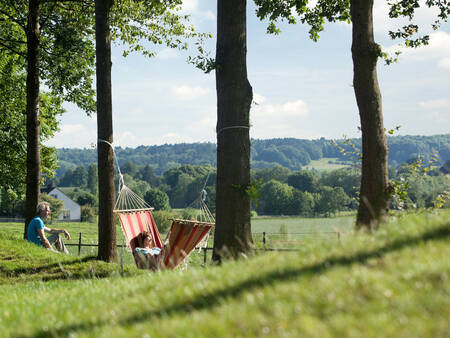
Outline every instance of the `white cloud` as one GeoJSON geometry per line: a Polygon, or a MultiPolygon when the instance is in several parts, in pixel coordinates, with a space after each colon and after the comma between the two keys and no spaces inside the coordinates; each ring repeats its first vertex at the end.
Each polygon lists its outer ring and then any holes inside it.
{"type": "Polygon", "coordinates": [[[198,6],[198,0],[183,0],[182,7],[182,11],[185,12],[192,12],[196,10],[197,10],[198,6]]]}
{"type": "Polygon", "coordinates": [[[195,19],[199,19],[202,21],[215,21],[216,17],[214,13],[210,10],[201,10],[199,7],[199,1],[197,0],[183,0],[183,2],[181,6],[181,13],[190,15],[195,19]]]}
{"type": "Polygon", "coordinates": [[[419,106],[426,109],[432,109],[434,110],[447,107],[450,106],[450,100],[445,98],[441,99],[440,99],[424,101],[419,102],[419,106]]]}
{"type": "Polygon", "coordinates": [[[258,105],[263,104],[266,100],[266,98],[261,95],[257,93],[253,93],[253,100],[256,105],[258,105]]]}
{"type": "Polygon", "coordinates": [[[445,64],[449,62],[450,52],[450,34],[443,31],[439,31],[434,33],[430,34],[430,40],[429,45],[418,48],[411,48],[401,47],[398,45],[392,46],[385,49],[388,53],[393,53],[396,51],[401,51],[400,59],[401,58],[413,60],[441,59],[448,60],[442,62],[445,64]]]}
{"type": "Polygon", "coordinates": [[[262,104],[255,107],[253,111],[254,117],[259,118],[268,118],[272,119],[275,118],[277,119],[289,117],[294,117],[298,118],[308,116],[308,108],[305,102],[301,100],[299,100],[278,105],[268,104],[264,104],[264,99],[262,104]]]}
{"type": "Polygon", "coordinates": [[[203,19],[208,20],[215,21],[216,19],[216,18],[215,14],[211,11],[204,11],[206,12],[201,12],[200,15],[203,19]]]}
{"type": "Polygon", "coordinates": [[[260,96],[263,99],[261,104],[254,106],[251,111],[251,136],[257,138],[282,137],[297,137],[308,138],[313,136],[311,133],[301,130],[302,123],[300,122],[308,116],[309,112],[307,104],[302,100],[291,101],[281,104],[266,104],[264,98],[260,96]]]}
{"type": "Polygon", "coordinates": [[[193,87],[185,85],[181,85],[183,86],[174,87],[172,88],[172,92],[174,96],[175,96],[177,100],[184,100],[182,101],[194,100],[209,93],[210,91],[211,90],[207,89],[197,86],[193,87]]]}
{"type": "Polygon", "coordinates": [[[63,147],[72,148],[90,148],[92,145],[97,143],[97,130],[95,127],[89,128],[88,125],[78,124],[66,124],[62,125],[60,131],[55,134],[55,137],[45,143],[50,146],[54,146],[59,148],[63,147]]]}
{"type": "Polygon", "coordinates": [[[439,68],[448,69],[450,70],[450,57],[445,57],[441,59],[438,64],[439,68]]]}

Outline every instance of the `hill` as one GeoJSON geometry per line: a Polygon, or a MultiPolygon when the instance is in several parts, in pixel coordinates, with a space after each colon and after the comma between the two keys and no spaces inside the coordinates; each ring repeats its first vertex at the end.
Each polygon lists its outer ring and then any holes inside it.
{"type": "Polygon", "coordinates": [[[339,242],[314,242],[302,244],[297,252],[276,252],[260,254],[235,262],[228,262],[220,266],[190,269],[182,273],[169,271],[154,274],[130,269],[125,276],[120,276],[118,266],[85,259],[77,260],[48,252],[18,240],[0,235],[0,325],[3,337],[56,337],[69,336],[92,337],[253,337],[258,336],[281,337],[444,337],[448,335],[448,319],[450,315],[449,281],[450,271],[450,212],[443,213],[401,216],[374,234],[360,233],[349,234],[339,242]],[[45,282],[49,269],[53,269],[57,272],[45,282]]]}
{"type": "MultiPolygon", "coordinates": [[[[349,158],[342,154],[332,141],[323,138],[315,140],[307,140],[291,138],[283,139],[252,140],[251,156],[253,168],[265,168],[272,167],[277,164],[292,170],[298,170],[310,164],[311,160],[319,160],[323,158],[336,158],[340,161],[348,162],[349,158]]],[[[136,165],[145,165],[150,164],[155,170],[156,175],[160,175],[169,168],[186,164],[205,164],[216,165],[216,145],[212,143],[184,143],[180,144],[153,146],[140,146],[136,148],[125,148],[117,147],[115,151],[121,166],[125,163],[130,161],[136,165]]],[[[389,154],[389,162],[391,166],[396,167],[412,158],[416,158],[421,154],[428,161],[436,152],[438,159],[438,164],[444,164],[450,157],[450,133],[445,135],[423,136],[388,136],[389,154]]],[[[87,168],[90,163],[97,163],[97,149],[78,149],[62,148],[57,150],[60,167],[57,175],[61,175],[69,168],[73,169],[81,164],[87,168]]],[[[342,139],[336,142],[350,152],[350,148],[342,139]]],[[[360,149],[360,139],[352,139],[353,143],[360,149]]]]}

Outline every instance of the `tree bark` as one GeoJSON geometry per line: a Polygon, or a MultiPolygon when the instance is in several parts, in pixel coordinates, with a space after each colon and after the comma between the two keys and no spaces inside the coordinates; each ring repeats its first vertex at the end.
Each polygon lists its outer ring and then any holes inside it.
{"type": "Polygon", "coordinates": [[[388,187],[388,151],[386,137],[383,122],[381,94],[378,83],[376,66],[380,51],[380,47],[374,42],[373,31],[373,19],[372,15],[373,5],[373,0],[351,0],[352,31],[352,54],[354,69],[354,77],[353,81],[355,94],[360,116],[362,136],[362,173],[360,193],[360,202],[357,217],[357,227],[376,227],[385,221],[388,213],[389,198],[388,187]]]}
{"type": "Polygon", "coordinates": [[[246,55],[246,0],[218,0],[217,25],[216,65],[217,115],[217,181],[216,204],[216,226],[215,230],[213,259],[220,263],[222,259],[246,255],[253,246],[251,233],[250,212],[250,199],[246,190],[250,184],[250,150],[249,127],[249,114],[252,97],[252,88],[247,78],[246,55]]]}
{"type": "Polygon", "coordinates": [[[97,109],[98,153],[98,174],[99,196],[99,210],[98,229],[99,237],[98,258],[108,262],[117,260],[116,235],[116,230],[113,212],[114,204],[114,177],[113,149],[109,144],[101,141],[107,141],[112,145],[113,139],[111,77],[111,50],[110,27],[110,11],[113,1],[111,0],[95,0],[95,7],[96,33],[96,65],[97,109]]]}
{"type": "Polygon", "coordinates": [[[26,193],[26,208],[24,238],[26,239],[27,226],[36,213],[36,207],[39,201],[41,176],[40,171],[41,166],[40,153],[40,132],[39,109],[39,98],[40,92],[39,88],[40,82],[39,76],[40,58],[40,33],[39,24],[40,4],[39,0],[29,0],[27,27],[26,33],[27,39],[27,89],[26,106],[27,122],[26,126],[27,134],[27,154],[26,193]]]}

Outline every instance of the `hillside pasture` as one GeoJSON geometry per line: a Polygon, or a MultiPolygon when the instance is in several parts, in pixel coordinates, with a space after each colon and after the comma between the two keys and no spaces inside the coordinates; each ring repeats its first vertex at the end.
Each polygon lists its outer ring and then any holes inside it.
{"type": "Polygon", "coordinates": [[[320,158],[322,159],[315,160],[311,160],[310,163],[302,168],[303,169],[311,170],[324,171],[334,170],[343,168],[347,168],[351,167],[351,163],[350,162],[346,163],[343,161],[337,158],[320,158]]]}
{"type": "Polygon", "coordinates": [[[337,246],[330,242],[316,241],[299,247],[299,252],[277,252],[258,254],[243,259],[205,268],[196,267],[183,271],[167,271],[152,273],[128,267],[122,275],[117,265],[96,261],[89,257],[77,258],[52,253],[1,232],[0,237],[0,319],[1,336],[7,337],[257,337],[448,337],[450,310],[449,286],[450,268],[450,212],[435,214],[410,215],[392,220],[388,225],[373,233],[348,233],[337,246]]]}

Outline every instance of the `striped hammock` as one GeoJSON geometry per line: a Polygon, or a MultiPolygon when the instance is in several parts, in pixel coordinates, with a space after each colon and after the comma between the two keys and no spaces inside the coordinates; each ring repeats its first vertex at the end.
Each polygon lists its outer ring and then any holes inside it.
{"type": "MultiPolygon", "coordinates": [[[[215,224],[214,218],[204,202],[204,197],[200,196],[198,200],[193,203],[198,203],[200,211],[199,219],[186,220],[180,219],[172,219],[172,225],[164,241],[161,240],[161,237],[152,215],[153,208],[148,205],[145,201],[127,187],[123,183],[119,188],[119,192],[114,211],[118,216],[129,249],[133,252],[137,247],[141,247],[144,244],[138,242],[139,234],[145,231],[151,232],[156,246],[162,249],[161,265],[163,268],[174,269],[193,252],[195,248],[201,246],[202,242],[206,246],[210,231],[215,224]]],[[[139,266],[135,256],[136,265],[139,266]]]]}

